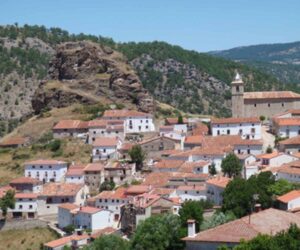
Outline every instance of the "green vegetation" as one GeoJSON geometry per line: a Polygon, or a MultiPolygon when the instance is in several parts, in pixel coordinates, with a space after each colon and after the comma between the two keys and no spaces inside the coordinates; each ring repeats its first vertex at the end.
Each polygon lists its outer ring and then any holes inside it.
{"type": "Polygon", "coordinates": [[[216,211],[213,215],[213,216],[209,218],[204,220],[200,227],[201,230],[205,230],[216,227],[217,226],[228,222],[236,219],[236,217],[231,211],[224,213],[220,211],[216,211]]]}
{"type": "Polygon", "coordinates": [[[214,161],[209,167],[209,174],[213,176],[217,174],[217,170],[216,169],[214,161]]]}
{"type": "Polygon", "coordinates": [[[231,153],[227,155],[225,159],[222,160],[221,166],[222,172],[230,178],[233,177],[240,176],[241,174],[242,169],[242,165],[240,162],[240,161],[236,155],[232,153],[231,153]]]}
{"type": "Polygon", "coordinates": [[[99,192],[100,190],[100,192],[105,191],[109,191],[114,189],[116,185],[115,184],[113,181],[104,181],[100,186],[99,192]]]}
{"type": "Polygon", "coordinates": [[[13,209],[15,206],[15,200],[14,195],[15,195],[14,191],[10,190],[8,191],[7,191],[5,195],[0,199],[0,208],[2,212],[3,216],[5,216],[6,218],[8,208],[9,208],[13,209]]]}
{"type": "Polygon", "coordinates": [[[161,215],[153,216],[140,223],[137,228],[135,233],[132,238],[131,245],[131,250],[170,250],[183,249],[183,244],[180,240],[181,237],[180,232],[180,219],[178,216],[170,214],[161,215]]]}
{"type": "Polygon", "coordinates": [[[251,176],[248,180],[237,178],[233,179],[226,187],[223,193],[223,200],[222,211],[227,212],[232,211],[237,218],[247,215],[253,211],[254,206],[256,203],[260,204],[262,208],[268,208],[272,206],[274,202],[274,193],[271,192],[274,190],[274,184],[276,183],[275,178],[272,173],[267,171],[268,172],[262,172],[256,176],[256,175],[251,176]]]}
{"type": "Polygon", "coordinates": [[[138,170],[142,169],[144,160],[145,160],[146,156],[146,154],[142,149],[140,145],[134,145],[128,153],[131,159],[131,161],[135,163],[136,165],[137,170],[138,170]]]}
{"type": "Polygon", "coordinates": [[[249,241],[243,241],[237,246],[232,248],[232,247],[223,246],[217,249],[222,250],[258,250],[285,250],[287,249],[292,250],[296,250],[300,249],[300,229],[295,225],[291,225],[287,232],[284,231],[280,232],[273,236],[274,235],[259,235],[251,240],[249,241]]]}
{"type": "Polygon", "coordinates": [[[108,249],[117,250],[129,250],[130,248],[130,246],[129,241],[126,240],[121,238],[120,236],[112,234],[108,235],[104,235],[97,239],[90,245],[84,248],[84,250],[110,250],[108,249]]]}

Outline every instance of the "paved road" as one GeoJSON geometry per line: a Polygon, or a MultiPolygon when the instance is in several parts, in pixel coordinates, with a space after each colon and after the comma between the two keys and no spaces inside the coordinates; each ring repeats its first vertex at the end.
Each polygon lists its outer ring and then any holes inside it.
{"type": "Polygon", "coordinates": [[[269,132],[268,133],[269,127],[264,125],[262,127],[262,131],[263,147],[263,151],[265,152],[268,146],[274,147],[275,143],[275,136],[269,132]]]}

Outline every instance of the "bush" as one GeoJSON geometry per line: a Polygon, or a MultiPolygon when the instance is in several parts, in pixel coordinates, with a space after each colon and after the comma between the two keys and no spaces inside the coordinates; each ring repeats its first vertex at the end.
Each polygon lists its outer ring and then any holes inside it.
{"type": "Polygon", "coordinates": [[[56,139],[52,141],[48,144],[48,146],[52,152],[57,152],[61,147],[61,141],[57,139],[56,139]]]}

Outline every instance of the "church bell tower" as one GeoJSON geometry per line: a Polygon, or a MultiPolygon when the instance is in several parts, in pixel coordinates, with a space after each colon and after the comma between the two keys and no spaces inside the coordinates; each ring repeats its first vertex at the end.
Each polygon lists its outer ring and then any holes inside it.
{"type": "Polygon", "coordinates": [[[234,79],[231,84],[232,103],[232,117],[244,117],[244,101],[243,97],[244,91],[244,83],[239,73],[237,72],[234,79]]]}

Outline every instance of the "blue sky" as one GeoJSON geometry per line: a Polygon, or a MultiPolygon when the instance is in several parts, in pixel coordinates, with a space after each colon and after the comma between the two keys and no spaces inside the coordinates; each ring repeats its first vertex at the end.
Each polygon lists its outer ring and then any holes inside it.
{"type": "Polygon", "coordinates": [[[172,0],[42,0],[0,0],[0,24],[12,24],[17,22],[21,25],[25,23],[43,25],[47,27],[60,27],[74,33],[81,32],[111,37],[117,41],[148,41],[159,40],[179,45],[187,49],[192,49],[200,51],[227,49],[232,47],[265,43],[290,42],[300,40],[300,0],[294,0],[172,0]]]}

